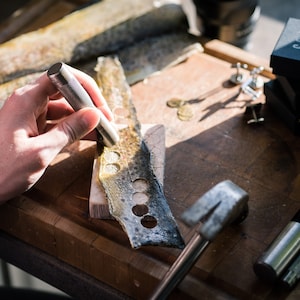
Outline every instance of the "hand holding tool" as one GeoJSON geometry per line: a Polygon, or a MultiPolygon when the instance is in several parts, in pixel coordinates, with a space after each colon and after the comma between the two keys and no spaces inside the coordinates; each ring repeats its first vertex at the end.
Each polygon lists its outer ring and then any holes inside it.
{"type": "MultiPolygon", "coordinates": [[[[77,111],[85,107],[95,107],[89,95],[76,78],[68,69],[68,67],[63,63],[60,62],[55,64],[50,67],[47,73],[48,77],[70,104],[76,112],[77,111]]],[[[105,146],[110,147],[116,144],[119,140],[119,136],[116,130],[104,115],[100,112],[102,115],[99,123],[96,129],[98,133],[98,137],[100,141],[102,141],[105,146]]]]}
{"type": "Polygon", "coordinates": [[[247,217],[248,211],[248,194],[242,189],[229,180],[226,180],[216,185],[201,197],[189,208],[183,213],[182,218],[187,225],[192,226],[205,218],[207,218],[198,232],[196,231],[194,235],[183,250],[177,259],[166,274],[150,299],[154,300],[165,299],[184,277],[188,272],[208,245],[227,224],[232,223],[238,223],[242,221],[247,217]]]}

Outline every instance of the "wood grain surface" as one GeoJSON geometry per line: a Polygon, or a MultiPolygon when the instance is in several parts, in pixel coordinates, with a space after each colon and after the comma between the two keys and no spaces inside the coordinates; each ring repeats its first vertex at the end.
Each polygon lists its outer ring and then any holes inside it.
{"type": "MultiPolygon", "coordinates": [[[[262,282],[255,276],[252,267],[255,260],[282,229],[298,209],[299,174],[299,141],[265,105],[263,113],[266,123],[259,125],[248,125],[244,107],[251,101],[246,94],[238,93],[239,87],[231,85],[228,80],[233,71],[230,63],[205,53],[194,54],[185,62],[164,71],[132,86],[133,98],[141,124],[157,123],[165,125],[166,150],[164,188],[171,209],[179,225],[180,230],[186,241],[191,237],[193,229],[187,228],[180,220],[181,213],[193,203],[206,191],[222,180],[230,179],[248,192],[250,197],[248,218],[239,226],[226,228],[208,248],[188,275],[172,295],[172,299],[209,297],[225,299],[271,299],[275,288],[262,282]],[[180,121],[177,117],[176,109],[167,106],[166,101],[174,97],[188,100],[200,99],[193,104],[194,116],[190,121],[180,121]]],[[[125,233],[115,220],[100,220],[89,217],[88,202],[95,147],[93,142],[82,141],[74,144],[60,153],[34,188],[22,197],[10,201],[0,208],[0,223],[1,229],[80,269],[136,299],[145,299],[152,291],[179,254],[180,250],[160,247],[147,247],[137,250],[132,250],[125,233]]],[[[275,292],[278,299],[291,298],[298,291],[297,287],[291,294],[275,292]]],[[[264,101],[264,95],[256,101],[264,101]]]]}
{"type": "MultiPolygon", "coordinates": [[[[299,299],[300,286],[287,293],[259,280],[253,272],[253,264],[299,208],[300,178],[299,174],[300,140],[273,113],[267,105],[262,106],[265,123],[248,125],[245,109],[252,101],[248,95],[239,92],[239,88],[228,81],[234,71],[230,65],[239,61],[254,66],[265,65],[264,75],[266,81],[274,77],[266,62],[244,51],[216,40],[204,44],[205,53],[197,53],[184,62],[148,78],[132,86],[133,99],[141,124],[162,124],[165,129],[165,147],[164,189],[166,197],[186,243],[190,239],[195,229],[187,228],[180,220],[181,213],[218,182],[229,179],[247,191],[250,197],[248,217],[241,225],[227,227],[209,246],[190,272],[169,298],[174,299],[299,299]],[[195,116],[189,121],[179,121],[176,109],[168,107],[166,103],[170,98],[189,99],[195,116]]],[[[116,221],[91,218],[89,214],[89,201],[92,173],[96,146],[94,142],[80,141],[64,149],[54,160],[38,183],[27,193],[8,202],[0,207],[0,229],[9,234],[79,269],[135,299],[147,299],[181,251],[176,249],[149,246],[136,250],[132,249],[125,233],[116,221]]],[[[86,1],[58,1],[68,11],[74,8],[69,2],[82,3],[86,1]]],[[[45,12],[43,19],[51,21],[50,15],[45,12]]],[[[256,102],[266,103],[263,94],[256,102]]]]}

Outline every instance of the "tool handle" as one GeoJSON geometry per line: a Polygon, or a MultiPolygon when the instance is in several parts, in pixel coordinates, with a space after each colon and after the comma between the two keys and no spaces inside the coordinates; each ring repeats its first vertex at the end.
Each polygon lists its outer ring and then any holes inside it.
{"type": "Polygon", "coordinates": [[[196,232],[176,260],[169,270],[165,275],[159,285],[151,296],[150,300],[161,300],[166,299],[173,289],[177,286],[192,267],[196,261],[205,249],[209,242],[209,241],[203,238],[196,232]]]}

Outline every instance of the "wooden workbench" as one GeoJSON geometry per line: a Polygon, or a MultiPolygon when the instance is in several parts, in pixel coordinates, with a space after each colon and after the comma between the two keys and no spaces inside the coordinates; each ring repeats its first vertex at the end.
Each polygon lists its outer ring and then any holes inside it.
{"type": "MultiPolygon", "coordinates": [[[[194,232],[181,222],[180,215],[206,191],[222,180],[230,179],[248,192],[250,197],[248,217],[241,225],[226,228],[206,250],[189,274],[172,294],[171,299],[296,299],[300,292],[298,285],[291,293],[283,291],[258,279],[253,272],[253,264],[299,208],[300,182],[299,178],[300,140],[273,113],[265,104],[263,111],[265,123],[247,125],[247,118],[244,113],[246,105],[251,102],[250,97],[242,93],[238,95],[238,87],[227,82],[234,71],[230,63],[239,61],[254,66],[269,64],[248,53],[218,41],[212,41],[204,44],[205,52],[193,55],[186,61],[132,86],[133,100],[141,123],[164,124],[166,133],[166,157],[164,187],[166,197],[186,242],[194,232]],[[174,97],[185,99],[199,99],[194,105],[195,116],[189,121],[181,121],[177,118],[175,109],[167,107],[166,101],[174,97]]],[[[88,201],[95,147],[94,142],[80,141],[63,150],[51,164],[42,178],[30,191],[0,207],[1,256],[66,292],[81,299],[96,299],[102,288],[107,291],[102,298],[119,298],[148,299],[160,280],[179,254],[179,249],[149,246],[135,250],[131,248],[127,236],[115,220],[97,220],[89,217],[88,201]]],[[[273,76],[268,69],[263,79],[268,80],[273,76]]],[[[263,94],[257,101],[265,102],[263,94]]]]}
{"type": "MultiPolygon", "coordinates": [[[[180,214],[200,196],[218,182],[229,178],[250,194],[249,215],[242,225],[225,229],[208,248],[190,273],[174,293],[174,298],[188,295],[195,298],[208,297],[267,299],[274,293],[272,286],[262,282],[255,276],[252,267],[255,260],[282,229],[297,210],[299,205],[298,195],[299,185],[299,140],[266,106],[264,110],[265,123],[261,125],[248,125],[244,113],[249,96],[242,94],[236,97],[239,88],[228,83],[228,79],[233,71],[229,62],[208,54],[224,43],[213,41],[206,45],[206,52],[193,55],[187,61],[160,73],[132,86],[133,99],[141,123],[157,123],[164,124],[166,132],[165,194],[184,238],[188,242],[192,232],[180,220],[180,214]],[[181,121],[177,118],[175,109],[167,107],[166,101],[174,97],[185,99],[201,99],[194,107],[195,117],[189,121],[181,121]]],[[[179,254],[181,250],[159,247],[146,247],[136,250],[131,249],[127,236],[117,222],[91,219],[88,212],[88,203],[90,183],[95,146],[94,142],[82,141],[71,146],[60,153],[35,187],[26,194],[0,207],[0,226],[4,232],[97,279],[135,299],[147,298],[179,254]]],[[[263,95],[259,101],[264,101],[263,95]]],[[[297,293],[297,287],[292,293],[297,293]]]]}

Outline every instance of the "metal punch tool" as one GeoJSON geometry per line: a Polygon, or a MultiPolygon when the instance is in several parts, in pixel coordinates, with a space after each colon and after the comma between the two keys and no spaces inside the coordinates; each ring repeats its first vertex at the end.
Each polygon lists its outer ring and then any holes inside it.
{"type": "MultiPolygon", "coordinates": [[[[75,111],[77,111],[85,107],[95,107],[89,95],[76,78],[69,70],[67,65],[61,62],[59,62],[51,66],[48,71],[47,74],[52,83],[53,83],[65,98],[70,104],[75,111]]],[[[114,127],[108,120],[100,111],[102,115],[99,123],[96,128],[98,135],[98,140],[108,147],[114,146],[119,140],[119,136],[117,131],[114,127]]]]}

